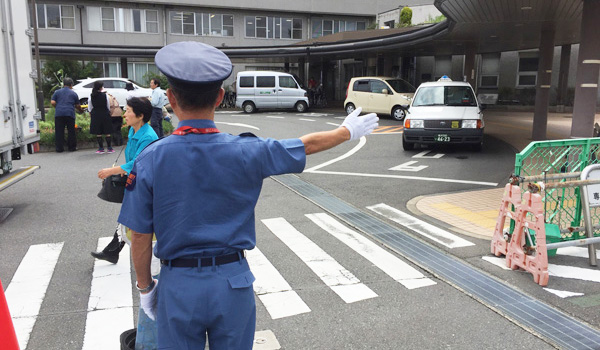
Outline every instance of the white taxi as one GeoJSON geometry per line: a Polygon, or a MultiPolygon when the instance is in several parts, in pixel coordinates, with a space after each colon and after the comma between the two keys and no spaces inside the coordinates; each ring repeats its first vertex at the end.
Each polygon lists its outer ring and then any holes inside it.
{"type": "Polygon", "coordinates": [[[470,84],[466,82],[453,81],[446,76],[437,81],[422,83],[417,89],[408,111],[408,114],[404,122],[404,127],[402,143],[404,150],[413,150],[416,145],[437,144],[463,144],[470,145],[474,151],[481,151],[483,144],[484,123],[482,110],[483,108],[478,102],[470,84]]]}

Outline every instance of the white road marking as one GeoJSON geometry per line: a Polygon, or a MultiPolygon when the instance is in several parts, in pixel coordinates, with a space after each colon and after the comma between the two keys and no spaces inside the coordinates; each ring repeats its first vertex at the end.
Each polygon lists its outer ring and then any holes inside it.
{"type": "MultiPolygon", "coordinates": [[[[562,248],[558,248],[557,250],[557,254],[560,255],[572,256],[574,257],[589,258],[589,254],[588,249],[587,247],[564,247],[562,248]]],[[[596,251],[597,256],[600,256],[600,250],[596,251]]]]}
{"type": "MultiPolygon", "coordinates": [[[[338,175],[353,176],[366,177],[383,178],[404,179],[422,181],[440,182],[451,183],[471,184],[496,187],[498,183],[485,182],[464,180],[460,180],[439,178],[434,178],[418,176],[395,175],[381,174],[359,173],[342,172],[328,171],[323,171],[319,170],[317,171],[309,171],[310,173],[321,174],[338,175]]],[[[305,169],[304,173],[308,172],[305,169]]],[[[322,166],[318,166],[319,168],[322,166]]]]}
{"type": "Polygon", "coordinates": [[[417,161],[410,161],[391,168],[388,170],[397,171],[402,171],[417,172],[427,168],[428,167],[427,165],[413,166],[411,165],[419,162],[417,161]]]}
{"type": "Polygon", "coordinates": [[[322,117],[330,115],[333,115],[329,113],[316,113],[312,112],[314,113],[302,113],[296,114],[296,115],[312,117],[322,117]]]}
{"type": "Polygon", "coordinates": [[[338,157],[321,164],[308,169],[304,170],[305,174],[307,172],[315,172],[316,170],[321,168],[332,164],[349,157],[360,150],[366,143],[366,139],[364,136],[359,139],[359,143],[349,151],[341,156],[338,157]]]}
{"type": "Polygon", "coordinates": [[[330,123],[332,122],[327,122],[326,124],[338,127],[342,124],[330,123]]]}
{"type": "Polygon", "coordinates": [[[273,319],[281,318],[291,316],[298,314],[310,312],[311,310],[291,287],[284,278],[257,247],[246,252],[246,256],[252,272],[256,279],[253,286],[255,292],[273,319]]]}
{"type": "MultiPolygon", "coordinates": [[[[130,258],[130,247],[124,247],[120,254],[119,262],[114,264],[101,260],[95,260],[90,293],[83,346],[82,350],[103,349],[120,349],[119,335],[125,330],[133,328],[134,324],[130,258]]],[[[112,237],[103,237],[98,240],[98,250],[101,250],[111,241],[112,237]]]]}
{"type": "Polygon", "coordinates": [[[428,156],[426,155],[432,151],[424,151],[420,153],[413,156],[412,157],[412,158],[416,158],[433,159],[438,159],[444,156],[445,154],[438,153],[432,156],[428,156]]]}
{"type": "Polygon", "coordinates": [[[332,235],[355,251],[402,285],[409,289],[413,289],[426,286],[435,285],[436,282],[426,277],[421,272],[357,232],[348,228],[329,215],[324,213],[318,213],[314,214],[306,214],[307,217],[324,230],[332,235]]]}
{"type": "MultiPolygon", "coordinates": [[[[582,268],[570,266],[558,265],[552,264],[548,264],[548,271],[550,276],[565,278],[575,279],[580,280],[600,283],[600,270],[582,268]]],[[[484,256],[482,259],[502,268],[506,270],[511,270],[506,265],[505,258],[488,256],[484,256]]]]}
{"type": "Polygon", "coordinates": [[[443,245],[449,248],[454,248],[472,246],[475,244],[444,230],[416,218],[397,209],[382,203],[367,207],[369,209],[419,234],[443,245]]]}
{"type": "Polygon", "coordinates": [[[377,297],[377,294],[368,287],[362,283],[349,271],[342,266],[317,245],[297,230],[283,218],[275,218],[273,219],[265,219],[261,221],[284,243],[328,286],[347,303],[355,302],[366,299],[377,297]]]}
{"type": "Polygon", "coordinates": [[[547,288],[542,288],[545,290],[562,298],[564,298],[576,296],[583,296],[584,294],[585,293],[580,293],[565,291],[558,290],[547,288]]]}
{"type": "Polygon", "coordinates": [[[214,123],[217,124],[222,124],[226,125],[235,126],[241,127],[254,129],[256,130],[260,130],[259,128],[251,125],[239,123],[218,122],[217,122],[214,123]]]}
{"type": "Polygon", "coordinates": [[[265,116],[266,118],[279,119],[285,119],[285,117],[279,116],[272,116],[269,115],[265,116]]]}
{"type": "Polygon", "coordinates": [[[346,117],[347,116],[344,116],[340,117],[334,117],[334,119],[345,119],[346,117]]]}
{"type": "Polygon", "coordinates": [[[255,332],[254,342],[252,350],[277,350],[281,349],[281,346],[276,338],[274,333],[270,330],[259,331],[255,332]]]}
{"type": "Polygon", "coordinates": [[[239,113],[239,111],[215,111],[215,113],[220,114],[232,114],[239,113]]]}
{"type": "Polygon", "coordinates": [[[55,267],[64,244],[65,243],[31,245],[18,267],[10,283],[6,289],[5,295],[12,318],[20,349],[26,349],[30,336],[38,315],[55,267]]]}
{"type": "Polygon", "coordinates": [[[306,121],[314,122],[316,120],[313,119],[299,118],[299,120],[306,121]]]}

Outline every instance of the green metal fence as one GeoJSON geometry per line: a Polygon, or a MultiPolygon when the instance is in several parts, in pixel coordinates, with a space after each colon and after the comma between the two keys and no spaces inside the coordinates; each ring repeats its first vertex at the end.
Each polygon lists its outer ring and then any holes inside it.
{"type": "MultiPolygon", "coordinates": [[[[590,138],[588,139],[575,139],[532,142],[521,152],[516,155],[515,168],[515,174],[522,177],[577,172],[581,172],[587,165],[600,163],[600,138],[590,138]]],[[[583,220],[580,191],[578,187],[547,189],[542,193],[545,207],[545,223],[554,224],[560,228],[562,240],[573,240],[587,237],[584,232],[569,232],[568,228],[584,226],[583,220]]],[[[592,223],[597,226],[600,221],[600,208],[591,208],[592,223]]],[[[526,192],[528,183],[521,183],[522,193],[526,192]]],[[[593,235],[600,236],[600,232],[596,230],[593,235]]]]}

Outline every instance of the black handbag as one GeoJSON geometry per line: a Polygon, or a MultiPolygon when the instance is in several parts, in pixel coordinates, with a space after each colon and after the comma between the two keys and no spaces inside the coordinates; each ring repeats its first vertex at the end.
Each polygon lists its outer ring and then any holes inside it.
{"type": "MultiPolygon", "coordinates": [[[[125,187],[127,180],[127,176],[116,175],[112,175],[102,180],[102,185],[101,189],[97,195],[100,198],[106,201],[116,203],[122,203],[124,195],[125,187]]],[[[117,157],[116,163],[124,148],[124,146],[117,157]]]]}

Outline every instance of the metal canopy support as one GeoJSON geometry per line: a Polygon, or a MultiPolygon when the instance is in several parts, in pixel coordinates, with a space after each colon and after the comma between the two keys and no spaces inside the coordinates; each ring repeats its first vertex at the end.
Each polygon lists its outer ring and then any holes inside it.
{"type": "Polygon", "coordinates": [[[532,139],[535,141],[542,140],[546,140],[549,97],[549,93],[551,85],[553,55],[554,49],[555,28],[551,28],[542,30],[540,42],[539,58],[536,89],[535,108],[533,123],[532,139]]]}

